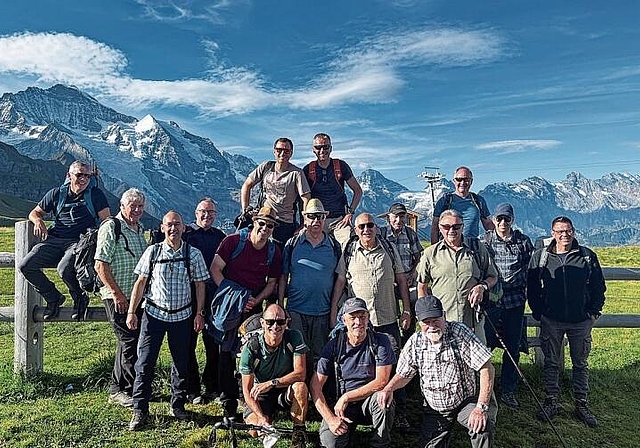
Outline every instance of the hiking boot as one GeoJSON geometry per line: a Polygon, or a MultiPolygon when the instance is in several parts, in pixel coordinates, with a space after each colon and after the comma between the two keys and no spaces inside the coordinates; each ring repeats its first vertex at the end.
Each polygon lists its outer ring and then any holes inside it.
{"type": "Polygon", "coordinates": [[[71,319],[76,321],[85,320],[88,306],[90,300],[86,294],[83,294],[77,302],[74,301],[73,311],[71,315],[71,319]]]}
{"type": "Polygon", "coordinates": [[[204,404],[204,400],[202,396],[198,394],[189,394],[187,397],[187,401],[191,404],[197,405],[204,404]]]}
{"type": "Polygon", "coordinates": [[[130,420],[128,429],[131,431],[136,431],[141,429],[146,423],[147,418],[149,414],[139,410],[135,410],[133,413],[132,419],[130,420]]]}
{"type": "Polygon", "coordinates": [[[207,392],[202,396],[205,403],[208,403],[219,402],[219,394],[215,391],[211,391],[213,392],[207,392]]]}
{"type": "Polygon", "coordinates": [[[592,428],[597,427],[598,423],[596,417],[592,414],[590,410],[586,399],[577,399],[575,405],[575,409],[574,413],[577,418],[588,426],[592,428]]]}
{"type": "Polygon", "coordinates": [[[48,302],[43,312],[43,320],[45,321],[54,319],[59,316],[60,311],[60,307],[64,302],[66,298],[63,294],[59,294],[59,299],[48,302]]]}
{"type": "Polygon", "coordinates": [[[412,428],[410,424],[406,418],[406,415],[400,413],[395,416],[394,423],[394,428],[399,430],[406,431],[412,428]]]}
{"type": "Polygon", "coordinates": [[[191,418],[191,413],[182,408],[171,408],[169,414],[176,419],[182,421],[190,420],[191,418]]]}
{"type": "Polygon", "coordinates": [[[551,419],[558,414],[559,410],[558,403],[558,396],[547,396],[542,406],[542,408],[537,414],[537,418],[542,421],[547,422],[547,417],[551,419]]]}
{"type": "Polygon", "coordinates": [[[291,448],[305,448],[307,444],[308,440],[306,432],[304,427],[294,427],[291,437],[291,448]]]}
{"type": "Polygon", "coordinates": [[[515,393],[511,392],[504,392],[506,393],[502,393],[500,397],[500,401],[506,406],[512,409],[519,409],[519,403],[515,397],[515,393]]]}
{"type": "Polygon", "coordinates": [[[108,399],[108,403],[117,404],[124,407],[129,408],[133,407],[133,398],[124,392],[119,392],[114,393],[110,394],[108,399]]]}

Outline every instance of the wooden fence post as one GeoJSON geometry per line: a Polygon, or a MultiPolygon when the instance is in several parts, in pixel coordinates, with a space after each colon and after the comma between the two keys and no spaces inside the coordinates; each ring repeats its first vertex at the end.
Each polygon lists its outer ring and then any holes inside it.
{"type": "Polygon", "coordinates": [[[15,271],[14,332],[14,372],[28,375],[42,371],[43,363],[43,324],[33,320],[34,309],[42,304],[42,298],[24,277],[17,267],[20,262],[28,253],[35,243],[36,239],[33,233],[33,224],[27,220],[15,223],[15,261],[16,267],[15,271]]]}

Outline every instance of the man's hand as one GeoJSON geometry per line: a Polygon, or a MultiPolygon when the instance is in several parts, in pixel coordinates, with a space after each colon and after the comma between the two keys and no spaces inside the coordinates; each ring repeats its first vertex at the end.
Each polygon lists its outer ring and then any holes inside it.
{"type": "Polygon", "coordinates": [[[385,389],[383,389],[378,392],[377,397],[377,402],[380,408],[388,408],[390,405],[393,399],[393,392],[385,389]]]}
{"type": "Polygon", "coordinates": [[[334,412],[338,417],[342,418],[346,418],[346,417],[344,413],[348,404],[347,394],[345,393],[339,398],[334,407],[334,412]]]}
{"type": "Polygon", "coordinates": [[[482,302],[485,289],[483,285],[482,284],[478,284],[472,288],[469,294],[469,299],[468,299],[472,308],[474,308],[482,302]]]}
{"type": "Polygon", "coordinates": [[[34,225],[34,235],[42,240],[46,240],[48,236],[48,231],[46,226],[43,220],[39,219],[34,225]]]}
{"type": "Polygon", "coordinates": [[[204,317],[198,313],[195,317],[194,320],[194,331],[199,332],[203,330],[205,324],[204,317]]]}
{"type": "Polygon", "coordinates": [[[483,411],[479,408],[475,407],[469,416],[468,425],[469,429],[474,433],[478,434],[484,431],[486,427],[487,417],[487,413],[483,411]]]}
{"type": "Polygon", "coordinates": [[[251,310],[260,303],[261,303],[261,300],[256,298],[252,296],[250,296],[248,301],[243,310],[245,313],[250,311],[251,310]]]}
{"type": "Polygon", "coordinates": [[[349,430],[348,423],[352,423],[352,421],[344,416],[343,418],[336,416],[331,416],[327,421],[328,426],[331,432],[337,436],[346,434],[349,430]]]}
{"type": "Polygon", "coordinates": [[[127,316],[126,323],[128,328],[132,330],[136,330],[138,327],[138,320],[137,315],[133,312],[129,312],[127,316]]]}
{"type": "Polygon", "coordinates": [[[348,213],[342,218],[343,219],[336,223],[334,228],[336,229],[340,229],[351,226],[351,222],[353,215],[354,214],[348,213]]]}
{"type": "Polygon", "coordinates": [[[401,326],[402,330],[408,330],[410,326],[411,322],[411,316],[407,313],[403,312],[401,318],[401,326]]]}
{"type": "Polygon", "coordinates": [[[113,296],[114,308],[116,313],[122,314],[127,312],[129,304],[127,297],[120,291],[113,292],[113,296]]]}
{"type": "Polygon", "coordinates": [[[266,382],[258,383],[254,383],[254,384],[250,392],[250,396],[254,399],[257,400],[259,395],[260,395],[267,392],[273,388],[273,387],[270,382],[266,382]]]}

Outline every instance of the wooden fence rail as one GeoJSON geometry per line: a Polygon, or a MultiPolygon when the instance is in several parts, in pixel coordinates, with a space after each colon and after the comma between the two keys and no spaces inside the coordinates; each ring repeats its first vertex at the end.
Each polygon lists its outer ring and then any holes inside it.
{"type": "MultiPolygon", "coordinates": [[[[16,373],[29,374],[42,371],[43,365],[43,316],[42,298],[16,268],[15,273],[15,294],[14,307],[0,307],[0,322],[14,322],[14,369],[16,373]]],[[[33,225],[28,221],[22,221],[15,224],[15,253],[0,252],[0,268],[15,268],[15,261],[24,258],[36,242],[33,232],[33,225]]],[[[595,323],[596,328],[640,328],[640,315],[626,314],[604,314],[595,323]]],[[[614,267],[603,267],[603,272],[606,280],[640,280],[640,268],[614,267]]],[[[105,310],[101,306],[88,308],[85,320],[97,322],[107,321],[105,310]]],[[[71,315],[73,311],[72,307],[61,307],[59,316],[47,322],[72,322],[71,315]]],[[[539,328],[540,323],[528,315],[527,326],[539,328]]],[[[540,360],[540,350],[536,346],[536,361],[540,360]]]]}

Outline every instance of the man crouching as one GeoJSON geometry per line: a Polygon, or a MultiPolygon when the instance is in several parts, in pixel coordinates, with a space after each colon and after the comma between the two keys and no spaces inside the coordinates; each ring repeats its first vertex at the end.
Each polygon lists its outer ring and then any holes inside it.
{"type": "MultiPolygon", "coordinates": [[[[244,413],[245,423],[261,426],[271,426],[276,410],[289,410],[294,426],[292,441],[292,447],[304,447],[306,443],[305,422],[308,406],[308,389],[305,383],[306,371],[306,355],[308,349],[299,330],[286,329],[287,321],[284,310],[278,304],[271,304],[265,311],[261,320],[262,330],[248,342],[242,351],[238,370],[242,376],[242,388],[245,402],[247,406],[244,413]]],[[[252,432],[253,437],[258,435],[252,432]]]]}

